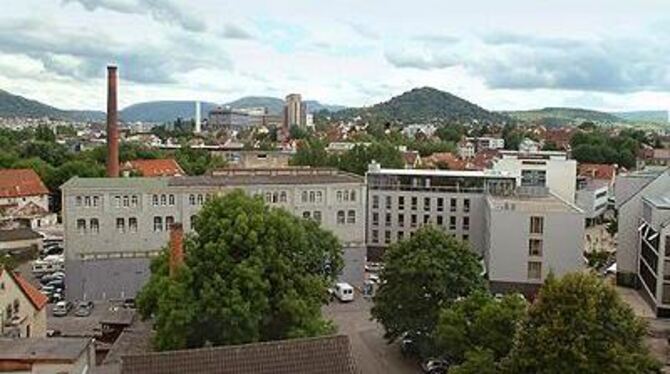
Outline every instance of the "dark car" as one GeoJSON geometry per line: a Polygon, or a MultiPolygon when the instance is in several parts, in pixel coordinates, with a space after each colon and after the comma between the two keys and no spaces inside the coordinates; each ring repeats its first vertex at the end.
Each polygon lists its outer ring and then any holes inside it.
{"type": "Polygon", "coordinates": [[[448,360],[441,358],[430,358],[425,360],[421,363],[421,367],[424,373],[433,374],[445,374],[449,371],[450,363],[448,360]]]}
{"type": "Polygon", "coordinates": [[[82,301],[77,304],[75,312],[75,316],[80,317],[87,317],[91,315],[92,310],[94,307],[94,305],[92,301],[82,301]]]}

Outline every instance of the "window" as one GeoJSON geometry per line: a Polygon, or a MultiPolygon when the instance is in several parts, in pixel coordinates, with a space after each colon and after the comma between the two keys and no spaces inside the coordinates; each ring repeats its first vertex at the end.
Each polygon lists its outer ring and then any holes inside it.
{"type": "Polygon", "coordinates": [[[304,211],[303,214],[303,218],[308,219],[312,218],[311,217],[311,212],[309,211],[304,211]]]}
{"type": "Polygon", "coordinates": [[[77,196],[75,199],[76,203],[77,208],[78,207],[82,206],[82,198],[81,196],[77,196]]]}
{"type": "Polygon", "coordinates": [[[117,232],[121,233],[125,233],[125,222],[124,218],[117,218],[116,221],[116,226],[117,232]]]}
{"type": "Polygon", "coordinates": [[[444,199],[442,198],[437,198],[437,210],[438,212],[442,212],[444,209],[444,199]]]}
{"type": "Polygon", "coordinates": [[[317,203],[321,203],[323,199],[323,195],[322,191],[316,191],[316,201],[317,203]]]}
{"type": "Polygon", "coordinates": [[[528,279],[533,279],[537,280],[541,279],[542,263],[540,262],[535,261],[531,261],[529,262],[528,263],[528,279]]]}
{"type": "Polygon", "coordinates": [[[443,224],[443,216],[438,215],[436,218],[436,223],[438,226],[442,226],[443,224]]]}
{"type": "Polygon", "coordinates": [[[266,203],[270,203],[272,200],[272,196],[271,192],[266,192],[265,195],[265,201],[266,203]]]}
{"type": "Polygon", "coordinates": [[[542,256],[542,249],[543,243],[541,239],[529,239],[529,256],[542,256]]]}
{"type": "Polygon", "coordinates": [[[91,197],[89,196],[85,196],[84,200],[84,204],[86,207],[90,207],[92,203],[91,201],[91,197]]]}
{"type": "Polygon", "coordinates": [[[86,232],[86,221],[83,219],[78,219],[76,222],[77,230],[79,233],[80,234],[85,234],[86,232]]]}
{"type": "Polygon", "coordinates": [[[392,208],[392,197],[390,196],[386,196],[386,208],[387,210],[391,210],[392,208]]]}
{"type": "Polygon", "coordinates": [[[190,218],[190,225],[192,229],[195,228],[196,223],[197,219],[197,215],[192,215],[190,218]]]}
{"type": "Polygon", "coordinates": [[[356,222],[356,214],[355,210],[349,210],[347,213],[347,223],[350,224],[355,224],[356,222]]]}
{"type": "Polygon", "coordinates": [[[342,210],[341,210],[337,212],[337,224],[344,224],[345,222],[345,212],[342,210]]]}
{"type": "Polygon", "coordinates": [[[378,195],[374,195],[372,201],[372,208],[374,209],[378,209],[379,207],[379,197],[378,195]]]}
{"type": "Polygon", "coordinates": [[[154,206],[158,206],[159,204],[159,200],[158,195],[155,195],[155,193],[152,197],[152,205],[154,206]]]}
{"type": "Polygon", "coordinates": [[[129,231],[132,233],[137,233],[138,231],[138,222],[136,217],[132,217],[128,219],[128,221],[129,231]]]}
{"type": "Polygon", "coordinates": [[[189,204],[193,206],[194,205],[196,204],[196,198],[194,194],[190,194],[189,197],[189,204]]]}
{"type": "Polygon", "coordinates": [[[167,196],[164,194],[163,194],[160,196],[161,206],[166,206],[167,204],[167,196]]]}
{"type": "Polygon", "coordinates": [[[384,238],[385,244],[390,244],[391,242],[391,232],[387,230],[386,232],[385,230],[385,240],[384,238]]]}
{"type": "Polygon", "coordinates": [[[349,192],[347,189],[345,192],[344,190],[343,200],[345,201],[349,201],[349,192]]]}
{"type": "Polygon", "coordinates": [[[174,206],[175,204],[175,196],[174,194],[170,194],[168,198],[169,200],[169,204],[170,206],[174,206]]]}
{"type": "Polygon", "coordinates": [[[115,202],[115,206],[118,208],[122,207],[121,206],[121,196],[118,196],[118,195],[114,197],[115,202]]]}
{"type": "Polygon", "coordinates": [[[399,196],[398,199],[398,209],[400,210],[404,210],[405,200],[404,196],[399,196]]]}
{"type": "Polygon", "coordinates": [[[415,227],[417,226],[417,215],[412,213],[411,218],[410,226],[414,228],[415,227]]]}
{"type": "Polygon", "coordinates": [[[455,212],[457,208],[457,200],[455,198],[451,198],[450,201],[450,210],[451,212],[455,212]]]}
{"type": "Polygon", "coordinates": [[[342,202],[343,200],[343,195],[342,191],[337,191],[336,194],[336,198],[337,202],[342,202]]]}
{"type": "Polygon", "coordinates": [[[316,195],[314,191],[310,191],[309,194],[309,201],[310,203],[314,203],[316,200],[316,195]]]}
{"type": "Polygon", "coordinates": [[[416,197],[411,197],[411,209],[416,211],[418,203],[418,198],[416,197]]]}
{"type": "Polygon", "coordinates": [[[372,230],[372,242],[374,243],[378,243],[379,241],[379,234],[378,230],[372,230]]]}
{"type": "Polygon", "coordinates": [[[156,216],[153,218],[154,226],[154,232],[158,232],[163,231],[162,218],[163,217],[156,216]]]}
{"type": "Polygon", "coordinates": [[[430,211],[431,207],[431,199],[429,197],[425,197],[427,198],[424,198],[424,211],[430,211]]]}
{"type": "Polygon", "coordinates": [[[398,214],[398,226],[400,227],[404,227],[404,214],[398,214]]]}
{"type": "Polygon", "coordinates": [[[96,218],[92,218],[90,221],[90,231],[95,234],[99,233],[99,220],[96,218]]]}
{"type": "Polygon", "coordinates": [[[272,203],[277,203],[279,200],[279,194],[276,192],[275,191],[272,195],[272,203]]]}
{"type": "Polygon", "coordinates": [[[542,170],[522,170],[521,173],[522,180],[521,181],[521,186],[542,187],[546,186],[546,171],[542,170]]]}
{"type": "Polygon", "coordinates": [[[131,206],[133,207],[137,207],[139,203],[139,200],[137,195],[132,195],[131,200],[131,206]]]}
{"type": "Polygon", "coordinates": [[[423,224],[429,224],[430,222],[430,215],[424,215],[423,218],[423,224]]]}
{"type": "Polygon", "coordinates": [[[456,230],[456,216],[450,216],[449,225],[449,230],[456,230]]]}
{"type": "Polygon", "coordinates": [[[314,211],[313,213],[313,217],[314,221],[320,224],[322,221],[322,216],[320,211],[314,211]]]}
{"type": "Polygon", "coordinates": [[[281,191],[280,196],[280,202],[285,203],[287,202],[287,193],[285,191],[281,191]]]}
{"type": "Polygon", "coordinates": [[[197,197],[197,203],[198,205],[202,205],[204,201],[204,196],[202,194],[198,194],[197,197]]]}
{"type": "Polygon", "coordinates": [[[172,216],[167,216],[165,219],[165,228],[166,230],[170,230],[171,229],[173,224],[174,224],[174,217],[172,216]]]}
{"type": "Polygon", "coordinates": [[[530,217],[530,233],[533,234],[543,234],[543,217],[532,216],[534,217],[530,217]]]}
{"type": "Polygon", "coordinates": [[[463,204],[463,211],[467,213],[470,212],[470,199],[464,199],[463,204]]]}
{"type": "Polygon", "coordinates": [[[123,196],[123,207],[129,207],[130,205],[130,199],[128,195],[124,195],[126,196],[123,196]]]}
{"type": "Polygon", "coordinates": [[[379,213],[375,212],[373,212],[372,215],[372,225],[376,226],[379,225],[379,213]]]}
{"type": "Polygon", "coordinates": [[[402,231],[398,231],[397,234],[397,239],[398,241],[402,241],[404,238],[404,232],[402,231]]]}
{"type": "Polygon", "coordinates": [[[469,235],[467,234],[463,234],[462,237],[462,241],[469,241],[469,235]]]}
{"type": "Polygon", "coordinates": [[[350,195],[350,201],[355,202],[356,200],[356,192],[355,190],[351,190],[350,195]]]}
{"type": "Polygon", "coordinates": [[[386,213],[385,216],[385,226],[389,227],[390,226],[391,226],[392,219],[391,217],[391,213],[386,213]]]}
{"type": "Polygon", "coordinates": [[[306,203],[308,200],[308,192],[306,191],[302,191],[301,196],[301,201],[302,203],[306,203]]]}
{"type": "Polygon", "coordinates": [[[464,218],[463,216],[462,226],[463,230],[469,230],[470,222],[469,217],[465,216],[464,218]]]}
{"type": "Polygon", "coordinates": [[[93,205],[94,207],[98,207],[99,206],[99,202],[100,198],[99,196],[94,196],[93,199],[93,205]]]}

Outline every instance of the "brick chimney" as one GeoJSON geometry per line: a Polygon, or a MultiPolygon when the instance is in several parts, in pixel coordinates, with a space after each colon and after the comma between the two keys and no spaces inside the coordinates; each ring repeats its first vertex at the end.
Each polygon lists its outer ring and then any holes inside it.
{"type": "Polygon", "coordinates": [[[183,239],[183,225],[180,223],[175,223],[170,226],[169,257],[169,273],[172,278],[175,275],[178,268],[180,267],[184,260],[183,239]]]}
{"type": "Polygon", "coordinates": [[[117,67],[111,65],[107,67],[108,75],[107,117],[107,163],[106,167],[107,173],[107,177],[114,178],[119,176],[119,144],[117,98],[117,86],[118,82],[117,73],[117,67]]]}

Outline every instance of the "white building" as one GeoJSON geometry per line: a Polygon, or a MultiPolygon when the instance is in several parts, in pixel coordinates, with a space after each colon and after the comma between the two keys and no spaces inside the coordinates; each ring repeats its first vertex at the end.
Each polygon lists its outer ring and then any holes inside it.
{"type": "Polygon", "coordinates": [[[526,153],[518,151],[500,151],[500,156],[494,161],[493,170],[509,173],[517,178],[518,185],[524,187],[529,187],[548,188],[551,192],[567,202],[574,203],[575,199],[577,164],[575,160],[568,159],[565,152],[542,151],[531,153],[526,153]]]}
{"type": "Polygon", "coordinates": [[[519,145],[519,152],[526,153],[533,153],[537,152],[541,150],[542,146],[540,143],[528,138],[524,138],[519,145]]]}
{"type": "Polygon", "coordinates": [[[49,212],[49,191],[43,183],[37,173],[31,169],[0,169],[0,225],[5,225],[16,222],[28,227],[35,228],[52,225],[56,223],[57,216],[49,212]]]}

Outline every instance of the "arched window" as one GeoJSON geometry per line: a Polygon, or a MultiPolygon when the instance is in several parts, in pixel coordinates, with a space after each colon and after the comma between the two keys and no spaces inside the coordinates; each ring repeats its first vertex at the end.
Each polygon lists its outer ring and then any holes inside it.
{"type": "Polygon", "coordinates": [[[316,197],[315,197],[316,195],[314,191],[310,191],[309,194],[309,200],[312,204],[313,203],[316,201],[316,197]]]}
{"type": "Polygon", "coordinates": [[[160,198],[161,202],[162,207],[163,206],[167,205],[167,198],[165,194],[163,194],[163,196],[162,194],[160,198]]]}
{"type": "Polygon", "coordinates": [[[322,191],[316,191],[316,201],[317,203],[321,203],[323,198],[323,194],[322,191]]]}
{"type": "Polygon", "coordinates": [[[279,196],[277,192],[274,192],[272,195],[272,201],[273,203],[277,203],[279,198],[279,196]]]}
{"type": "Polygon", "coordinates": [[[350,200],[353,202],[357,201],[356,200],[356,192],[355,190],[351,190],[350,195],[350,200]]]}
{"type": "Polygon", "coordinates": [[[266,203],[270,203],[272,199],[272,194],[270,192],[266,192],[265,195],[265,201],[266,203]]]}
{"type": "Polygon", "coordinates": [[[342,210],[341,210],[337,212],[337,224],[344,224],[345,222],[345,212],[342,210]]]}
{"type": "Polygon", "coordinates": [[[195,205],[196,203],[196,198],[194,194],[190,194],[189,197],[189,204],[191,205],[195,205]]]}
{"type": "Polygon", "coordinates": [[[169,196],[169,205],[171,206],[175,205],[175,195],[171,194],[169,196]]]}
{"type": "Polygon", "coordinates": [[[344,201],[349,201],[349,192],[350,191],[346,190],[344,192],[344,201]]]}
{"type": "Polygon", "coordinates": [[[308,192],[306,191],[302,191],[301,196],[301,202],[306,203],[308,200],[308,192]]]}
{"type": "Polygon", "coordinates": [[[90,221],[90,231],[95,234],[99,233],[99,220],[96,218],[92,218],[90,221]]]}
{"type": "Polygon", "coordinates": [[[202,194],[198,194],[197,197],[197,203],[198,205],[202,205],[203,204],[204,198],[202,194]]]}
{"type": "Polygon", "coordinates": [[[78,230],[79,234],[85,234],[86,232],[86,221],[83,219],[78,219],[76,222],[77,232],[78,230]]]}
{"type": "Polygon", "coordinates": [[[280,196],[280,202],[284,203],[287,202],[287,193],[285,191],[281,191],[280,196]]]}
{"type": "Polygon", "coordinates": [[[336,194],[336,199],[338,202],[342,202],[342,191],[337,191],[336,194]]]}

